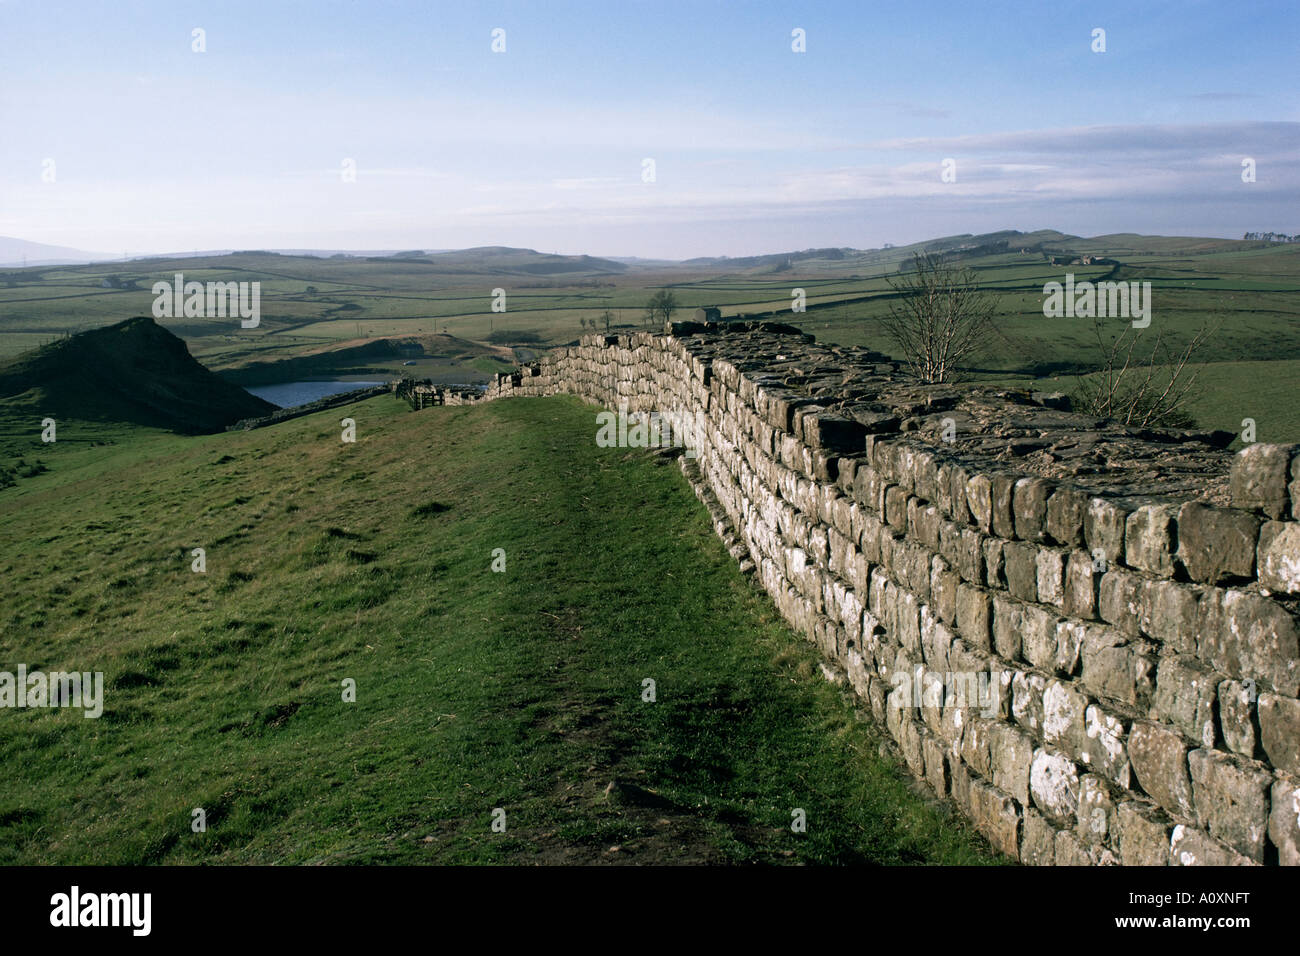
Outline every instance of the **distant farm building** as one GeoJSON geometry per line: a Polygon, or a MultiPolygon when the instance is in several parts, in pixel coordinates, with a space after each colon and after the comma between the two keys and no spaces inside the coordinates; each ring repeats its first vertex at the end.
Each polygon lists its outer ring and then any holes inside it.
{"type": "Polygon", "coordinates": [[[714,307],[705,307],[701,308],[697,308],[692,315],[692,321],[701,323],[710,322],[722,322],[722,317],[720,308],[714,307]]]}

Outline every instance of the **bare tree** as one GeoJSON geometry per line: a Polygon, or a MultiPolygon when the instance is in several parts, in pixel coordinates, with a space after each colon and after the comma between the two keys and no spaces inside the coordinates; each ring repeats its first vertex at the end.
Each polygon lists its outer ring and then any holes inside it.
{"type": "Polygon", "coordinates": [[[1080,411],[1136,427],[1193,427],[1195,422],[1186,410],[1187,403],[1197,395],[1195,388],[1202,365],[1191,367],[1192,358],[1218,330],[1220,323],[1204,325],[1180,351],[1169,344],[1164,328],[1147,336],[1126,321],[1118,334],[1108,331],[1102,319],[1094,316],[1094,330],[1101,359],[1101,369],[1094,374],[1081,378],[1073,401],[1080,411]]]}
{"type": "Polygon", "coordinates": [[[646,314],[652,324],[656,319],[665,322],[671,321],[672,314],[679,308],[679,304],[673,292],[669,290],[662,290],[652,295],[647,305],[646,314]]]}
{"type": "Polygon", "coordinates": [[[913,258],[912,269],[888,280],[891,287],[900,296],[890,306],[882,324],[900,348],[902,360],[923,382],[936,383],[952,381],[963,361],[985,345],[996,330],[992,321],[996,303],[992,294],[980,286],[975,272],[968,267],[959,268],[936,254],[918,253],[913,258]]]}
{"type": "Polygon", "coordinates": [[[614,316],[610,310],[606,309],[601,316],[601,320],[603,322],[605,332],[609,332],[614,316]]]}

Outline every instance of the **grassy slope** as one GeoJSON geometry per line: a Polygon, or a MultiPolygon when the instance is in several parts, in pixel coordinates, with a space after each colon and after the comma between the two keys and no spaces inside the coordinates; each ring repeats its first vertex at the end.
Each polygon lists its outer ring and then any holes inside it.
{"type": "Polygon", "coordinates": [[[70,711],[0,711],[0,863],[631,862],[986,862],[991,856],[969,829],[923,798],[838,688],[821,678],[814,649],[780,622],[767,598],[737,572],[676,467],[639,452],[594,447],[592,410],[571,399],[521,400],[413,413],[386,397],[259,431],[194,438],[118,432],[114,446],[71,440],[37,450],[51,470],[0,492],[0,570],[6,583],[0,667],[101,670],[106,673],[106,714],[96,721],[70,711]],[[357,419],[357,444],[339,442],[338,418],[357,419]],[[188,549],[207,548],[207,574],[192,573],[188,549]],[[788,829],[794,807],[808,811],[806,835],[788,829]],[[193,807],[207,810],[208,833],[190,832],[193,807]],[[507,810],[507,833],[489,830],[495,807],[507,810]],[[343,679],[357,680],[358,702],[340,701],[343,679]],[[497,547],[507,551],[507,572],[488,571],[497,547]],[[657,703],[640,700],[644,678],[657,681],[657,703]]]}

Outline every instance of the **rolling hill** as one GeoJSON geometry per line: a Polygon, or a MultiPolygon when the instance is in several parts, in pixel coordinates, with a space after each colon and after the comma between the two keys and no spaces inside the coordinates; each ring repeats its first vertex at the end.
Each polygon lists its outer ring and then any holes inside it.
{"type": "Polygon", "coordinates": [[[0,364],[0,402],[14,413],[25,407],[34,415],[83,420],[124,422],[191,434],[214,432],[241,419],[273,412],[276,407],[228,383],[195,360],[182,340],[156,324],[151,317],[138,317],[64,338],[0,364]]]}

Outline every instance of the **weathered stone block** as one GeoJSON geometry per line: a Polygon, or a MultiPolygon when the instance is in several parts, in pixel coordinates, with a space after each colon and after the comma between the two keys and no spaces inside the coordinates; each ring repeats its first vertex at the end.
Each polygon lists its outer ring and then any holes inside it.
{"type": "Polygon", "coordinates": [[[1266,689],[1272,689],[1285,696],[1295,697],[1300,691],[1300,641],[1295,620],[1286,609],[1273,600],[1238,590],[1222,590],[1215,588],[1202,595],[1199,603],[1198,624],[1199,645],[1197,655],[1218,670],[1236,678],[1252,678],[1266,689]]]}
{"type": "Polygon", "coordinates": [[[1177,557],[1193,580],[1214,584],[1222,583],[1237,578],[1253,578],[1261,519],[1249,513],[1209,506],[1196,502],[1187,502],[1181,506],[1177,517],[1178,535],[1177,557]]]}
{"type": "Polygon", "coordinates": [[[1055,864],[1055,838],[1057,832],[1038,811],[1029,806],[1023,809],[1021,850],[1020,859],[1023,864],[1035,866],[1051,866],[1055,864]]]}
{"type": "Polygon", "coordinates": [[[1037,605],[1024,605],[1021,609],[1021,653],[1026,660],[1038,667],[1049,670],[1054,668],[1057,655],[1057,623],[1060,617],[1037,605]]]}
{"type": "Polygon", "coordinates": [[[1018,671],[1013,674],[1011,685],[1011,715],[1016,723],[1035,733],[1040,733],[1045,721],[1043,699],[1047,681],[1040,675],[1022,671],[1018,671]]]}
{"type": "Polygon", "coordinates": [[[1064,576],[1065,552],[1046,548],[1038,548],[1036,558],[1037,601],[1059,608],[1064,604],[1064,576]]]}
{"type": "Polygon", "coordinates": [[[802,432],[803,441],[815,449],[821,449],[836,453],[856,453],[862,450],[867,428],[855,420],[831,412],[817,412],[801,416],[802,432]]]}
{"type": "Polygon", "coordinates": [[[945,796],[948,792],[948,761],[943,742],[932,735],[926,734],[922,741],[922,746],[925,768],[925,779],[938,795],[945,796]]]}
{"type": "Polygon", "coordinates": [[[1199,829],[1178,823],[1173,829],[1170,847],[1170,866],[1243,866],[1250,865],[1251,861],[1237,852],[1221,845],[1199,829]]]}
{"type": "Polygon", "coordinates": [[[1085,632],[1080,654],[1082,663],[1080,682],[1094,693],[1135,706],[1146,706],[1152,693],[1155,661],[1148,644],[1127,638],[1118,631],[1110,628],[1090,627],[1085,632]]]}
{"type": "Polygon", "coordinates": [[[1128,790],[1131,785],[1131,766],[1128,759],[1127,746],[1127,726],[1125,720],[1105,711],[1099,704],[1090,704],[1085,713],[1085,735],[1078,761],[1123,790],[1128,790]]]}
{"type": "Polygon", "coordinates": [[[966,496],[969,509],[979,530],[985,534],[991,533],[992,507],[992,481],[988,475],[976,474],[968,479],[966,487],[966,496]]]}
{"type": "Polygon", "coordinates": [[[1084,518],[1090,500],[1080,491],[1070,488],[1057,488],[1048,499],[1046,522],[1046,533],[1060,545],[1068,547],[1078,547],[1084,543],[1083,532],[1084,518]]]}
{"type": "Polygon", "coordinates": [[[958,587],[957,592],[956,617],[957,627],[963,639],[980,648],[987,650],[991,648],[991,601],[989,592],[982,588],[962,582],[958,587]]]}
{"type": "Polygon", "coordinates": [[[939,540],[939,512],[936,506],[916,497],[908,501],[908,527],[910,536],[932,551],[937,551],[939,540]]]}
{"type": "Polygon", "coordinates": [[[1223,680],[1218,687],[1218,697],[1220,728],[1225,743],[1232,751],[1247,757],[1256,757],[1258,748],[1258,734],[1255,714],[1256,690],[1252,683],[1246,683],[1234,680],[1223,680]]]}
{"type": "Polygon", "coordinates": [[[1141,788],[1169,812],[1182,819],[1195,819],[1195,804],[1188,764],[1188,746],[1178,732],[1166,726],[1146,721],[1135,721],[1129,735],[1128,752],[1134,775],[1141,788]]]}
{"type": "Polygon", "coordinates": [[[971,817],[977,828],[999,852],[1018,859],[1020,821],[1015,802],[1010,796],[981,781],[972,779],[970,783],[971,817]]]}
{"type": "Polygon", "coordinates": [[[932,602],[939,618],[947,624],[956,626],[957,594],[960,583],[960,576],[949,568],[948,564],[942,558],[935,556],[931,562],[930,590],[932,602]]]}
{"type": "Polygon", "coordinates": [[[1138,635],[1144,589],[1142,579],[1132,572],[1113,567],[1102,576],[1099,589],[1099,614],[1102,619],[1118,628],[1125,634],[1138,635]]]}
{"type": "Polygon", "coordinates": [[[1034,602],[1038,601],[1037,584],[1037,547],[1026,542],[1013,541],[1004,544],[1003,549],[1007,587],[1012,595],[1026,602],[1034,602]]]}
{"type": "Polygon", "coordinates": [[[1045,539],[1046,531],[1045,527],[1048,501],[1053,489],[1052,484],[1045,479],[1034,477],[1026,477],[1015,482],[1013,493],[1013,507],[1015,536],[1025,541],[1040,542],[1045,539]]]}
{"type": "Polygon", "coordinates": [[[1124,866],[1167,866],[1170,862],[1170,849],[1172,822],[1157,806],[1136,801],[1126,801],[1119,805],[1117,811],[1120,858],[1124,866]]]}
{"type": "Polygon", "coordinates": [[[998,725],[994,722],[967,713],[962,740],[961,759],[974,771],[984,777],[991,777],[990,748],[992,728],[998,725]]]}
{"type": "Polygon", "coordinates": [[[1094,864],[1094,860],[1080,842],[1076,834],[1071,830],[1062,830],[1057,832],[1055,843],[1055,866],[1090,866],[1094,864]]]}
{"type": "Polygon", "coordinates": [[[1048,683],[1043,693],[1042,718],[1042,737],[1046,743],[1073,755],[1081,752],[1085,738],[1085,713],[1089,701],[1070,683],[1054,680],[1048,683]]]}
{"type": "Polygon", "coordinates": [[[1077,767],[1067,756],[1041,748],[1034,752],[1030,774],[1030,789],[1034,805],[1051,820],[1068,827],[1074,823],[1078,813],[1079,784],[1077,767]]]}
{"type": "Polygon", "coordinates": [[[1191,752],[1188,757],[1198,822],[1216,839],[1256,862],[1263,862],[1268,823],[1270,790],[1273,778],[1258,765],[1237,756],[1217,751],[1201,749],[1191,752]]]}
{"type": "Polygon", "coordinates": [[[1275,768],[1300,776],[1300,700],[1265,692],[1258,697],[1258,715],[1262,747],[1269,760],[1275,768]]]}
{"type": "Polygon", "coordinates": [[[1199,595],[1190,586],[1169,581],[1151,581],[1141,590],[1140,605],[1140,624],[1144,631],[1164,644],[1166,649],[1186,654],[1197,654],[1198,601],[1199,595]]]}
{"type": "Polygon", "coordinates": [[[998,654],[1009,661],[1017,660],[1021,656],[1022,605],[1014,600],[996,593],[993,599],[993,639],[994,647],[998,654]]]}
{"type": "Polygon", "coordinates": [[[1278,862],[1284,866],[1300,866],[1300,783],[1279,778],[1273,785],[1271,793],[1271,808],[1269,824],[1269,836],[1278,851],[1278,862]]]}
{"type": "Polygon", "coordinates": [[[1097,612],[1097,595],[1100,575],[1095,572],[1093,560],[1085,551],[1074,551],[1069,554],[1066,564],[1062,609],[1069,616],[1086,620],[1095,619],[1097,612]]]}
{"type": "Polygon", "coordinates": [[[900,486],[892,485],[885,490],[885,499],[884,515],[886,523],[897,531],[904,533],[907,529],[907,509],[908,495],[900,486]]]}
{"type": "Polygon", "coordinates": [[[1103,847],[1117,842],[1117,811],[1109,790],[1102,778],[1094,774],[1083,774],[1079,779],[1079,797],[1077,814],[1076,832],[1082,844],[1091,847],[1103,847]]]}
{"type": "Polygon", "coordinates": [[[1300,595],[1300,522],[1267,522],[1261,527],[1257,557],[1257,561],[1260,585],[1269,591],[1285,595],[1300,595]]]}
{"type": "Polygon", "coordinates": [[[1230,473],[1229,492],[1233,508],[1260,511],[1274,519],[1287,517],[1289,501],[1288,480],[1290,463],[1297,450],[1296,445],[1258,443],[1249,445],[1233,457],[1230,473]]]}
{"type": "Polygon", "coordinates": [[[1013,496],[1016,477],[1003,474],[996,474],[992,476],[991,489],[992,511],[991,521],[992,532],[999,537],[1007,540],[1015,538],[1013,496]]]}
{"type": "Polygon", "coordinates": [[[1094,556],[1103,558],[1109,567],[1122,562],[1124,553],[1127,511],[1114,502],[1099,498],[1092,498],[1084,515],[1084,533],[1088,552],[1094,556]]]}
{"type": "Polygon", "coordinates": [[[1223,679],[1195,660],[1176,656],[1169,656],[1161,659],[1157,672],[1156,689],[1153,701],[1153,715],[1158,719],[1175,727],[1207,749],[1214,746],[1216,737],[1214,717],[1218,683],[1223,679]]]}
{"type": "Polygon", "coordinates": [[[984,584],[991,588],[1006,588],[1007,584],[1004,571],[1004,543],[1000,538],[982,538],[981,544],[984,573],[984,584]]]}
{"type": "Polygon", "coordinates": [[[1128,565],[1163,577],[1171,577],[1174,571],[1174,552],[1177,540],[1175,523],[1177,512],[1177,506],[1167,504],[1142,506],[1129,515],[1126,522],[1125,547],[1125,560],[1128,565]]]}
{"type": "Polygon", "coordinates": [[[993,782],[997,787],[1013,796],[1023,805],[1029,804],[1029,774],[1034,755],[1033,740],[1026,734],[1006,724],[992,723],[990,730],[990,758],[993,782]]]}
{"type": "Polygon", "coordinates": [[[961,542],[957,567],[964,581],[974,584],[983,584],[985,580],[983,540],[981,535],[972,529],[963,529],[961,533],[961,542]]]}
{"type": "Polygon", "coordinates": [[[1055,649],[1050,668],[1061,676],[1069,677],[1074,675],[1078,668],[1081,647],[1089,626],[1069,619],[1057,621],[1055,628],[1055,649]]]}

